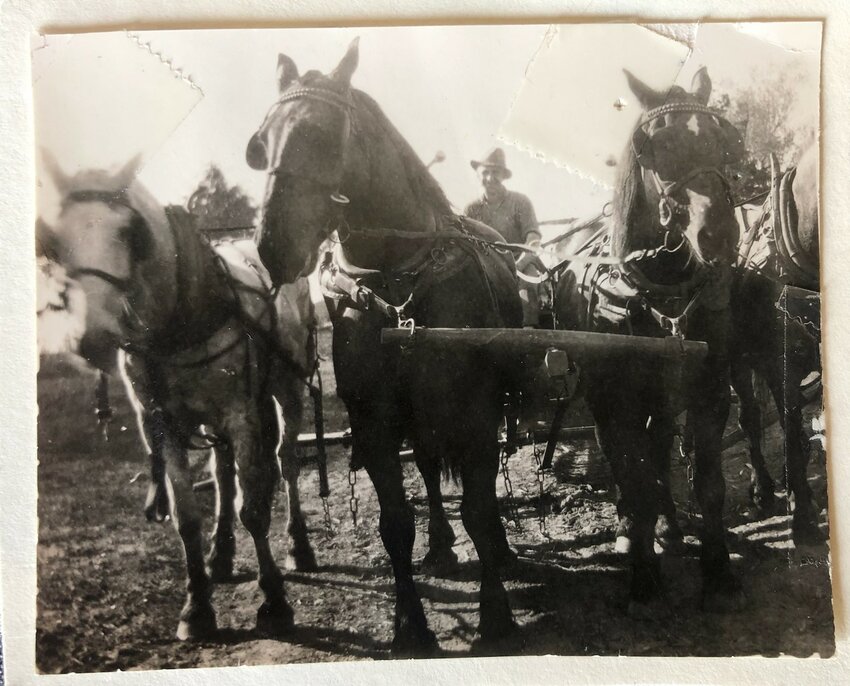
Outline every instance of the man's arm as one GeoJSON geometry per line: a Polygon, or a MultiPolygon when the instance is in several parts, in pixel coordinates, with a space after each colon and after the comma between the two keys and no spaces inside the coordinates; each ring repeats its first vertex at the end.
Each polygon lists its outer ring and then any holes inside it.
{"type": "Polygon", "coordinates": [[[541,238],[535,211],[531,202],[526,196],[522,195],[518,207],[518,216],[520,227],[520,234],[526,244],[533,245],[539,245],[541,238]]]}

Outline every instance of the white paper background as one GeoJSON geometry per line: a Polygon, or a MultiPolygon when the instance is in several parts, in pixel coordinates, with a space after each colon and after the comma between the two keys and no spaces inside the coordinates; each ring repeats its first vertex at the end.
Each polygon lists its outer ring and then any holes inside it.
{"type": "Polygon", "coordinates": [[[650,5],[640,0],[531,0],[520,5],[509,0],[419,1],[408,4],[391,0],[373,0],[356,4],[342,0],[306,3],[295,0],[139,0],[135,2],[7,2],[0,7],[2,42],[0,50],[0,189],[2,316],[0,332],[0,549],[4,649],[8,684],[32,683],[252,684],[273,679],[275,683],[343,683],[349,686],[386,682],[445,684],[606,683],[847,683],[850,672],[850,645],[842,599],[847,597],[850,559],[840,541],[850,523],[850,498],[839,496],[850,491],[850,465],[842,451],[850,442],[850,430],[846,422],[850,368],[844,361],[842,342],[850,339],[846,292],[850,292],[850,275],[842,267],[850,262],[850,242],[844,228],[850,214],[847,187],[850,173],[850,118],[847,114],[850,54],[850,4],[843,0],[751,0],[720,4],[702,0],[658,0],[650,5]],[[34,210],[33,133],[28,49],[34,30],[66,31],[87,28],[183,28],[225,26],[334,25],[392,23],[487,21],[564,21],[568,16],[596,21],[607,16],[621,21],[639,17],[644,21],[767,18],[824,18],[822,229],[826,393],[829,415],[830,505],[837,648],[836,657],[829,660],[781,658],[684,659],[638,658],[507,658],[314,665],[48,677],[34,675],[36,502],[35,401],[36,360],[33,237],[34,210]]]}

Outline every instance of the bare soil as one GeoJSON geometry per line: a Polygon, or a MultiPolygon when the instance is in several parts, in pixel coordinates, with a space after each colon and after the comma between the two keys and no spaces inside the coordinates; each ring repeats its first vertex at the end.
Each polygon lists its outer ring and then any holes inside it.
{"type": "MultiPolygon", "coordinates": [[[[363,471],[357,474],[358,520],[355,528],[350,514],[347,451],[332,448],[330,466],[332,535],[324,527],[316,470],[305,467],[299,483],[320,568],[318,573],[286,573],[287,592],[296,613],[297,629],[284,640],[261,639],[252,630],[260,600],[252,542],[244,530],[237,529],[237,581],[216,587],[214,599],[220,631],[213,641],[183,645],[174,636],[184,593],[183,553],[173,526],[146,523],[141,510],[147,486],[147,461],[136,435],[135,423],[118,381],[111,385],[115,415],[108,444],[98,437],[94,419],[94,377],[60,358],[44,359],[39,378],[39,501],[37,667],[44,673],[203,667],[389,658],[394,598],[392,573],[377,532],[379,513],[371,484],[363,471]]],[[[784,510],[769,519],[753,520],[748,501],[749,470],[744,442],[725,450],[724,469],[727,480],[727,522],[734,567],[742,579],[749,601],[741,612],[722,615],[700,612],[698,550],[684,462],[674,459],[674,488],[689,546],[683,557],[662,556],[662,565],[668,584],[666,606],[652,619],[633,619],[626,613],[628,573],[626,560],[614,552],[614,494],[594,442],[582,439],[561,447],[553,472],[545,476],[542,501],[530,446],[510,459],[510,476],[520,525],[507,520],[508,536],[521,558],[506,585],[520,632],[494,650],[502,654],[718,656],[763,654],[829,657],[835,650],[827,546],[797,551],[790,540],[790,519],[784,510]],[[545,512],[545,535],[541,530],[540,512],[545,512]]],[[[482,654],[476,643],[478,567],[475,551],[459,520],[459,487],[444,483],[445,504],[458,538],[459,572],[449,578],[416,577],[431,627],[437,634],[443,657],[482,654]]],[[[417,516],[416,561],[425,556],[427,512],[424,486],[412,463],[405,466],[406,489],[417,516]]],[[[815,449],[809,480],[826,521],[825,457],[815,449]]],[[[329,364],[325,366],[328,430],[345,428],[345,414],[334,394],[329,364]]],[[[285,550],[285,512],[281,498],[273,516],[271,542],[282,564],[285,550]]],[[[766,451],[774,477],[782,472],[778,426],[766,430],[766,451]]],[[[212,518],[213,493],[203,492],[199,497],[212,518]]],[[[498,485],[504,515],[510,514],[501,476],[498,485]]],[[[206,476],[204,454],[196,456],[198,480],[206,476]]],[[[728,431],[734,431],[737,411],[734,405],[728,431]]]]}

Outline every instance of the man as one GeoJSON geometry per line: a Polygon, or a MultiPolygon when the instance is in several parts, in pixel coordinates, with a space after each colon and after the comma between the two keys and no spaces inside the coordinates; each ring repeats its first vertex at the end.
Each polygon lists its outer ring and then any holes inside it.
{"type": "MultiPolygon", "coordinates": [[[[467,206],[465,213],[468,217],[483,222],[500,233],[507,242],[525,244],[532,246],[539,246],[540,238],[535,212],[530,200],[523,194],[506,189],[503,182],[511,177],[511,172],[506,165],[505,152],[500,148],[495,148],[482,160],[472,160],[470,164],[477,173],[484,190],[483,196],[467,206]]],[[[523,304],[523,327],[536,327],[539,322],[539,306],[537,285],[520,281],[520,294],[523,304]]],[[[536,269],[523,265],[528,261],[520,257],[518,261],[518,269],[527,274],[536,275],[536,269]]]]}

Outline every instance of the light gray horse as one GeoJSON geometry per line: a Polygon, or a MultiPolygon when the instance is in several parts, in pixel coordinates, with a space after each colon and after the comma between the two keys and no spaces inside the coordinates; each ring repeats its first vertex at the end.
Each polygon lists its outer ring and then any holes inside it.
{"type": "Polygon", "coordinates": [[[124,350],[119,363],[129,396],[136,410],[143,438],[153,456],[162,455],[173,520],[184,545],[188,577],[188,596],[180,616],[177,637],[184,640],[209,636],[217,627],[211,600],[212,583],[232,576],[235,547],[233,528],[237,476],[241,493],[240,519],[253,538],[259,563],[259,585],[266,597],[257,614],[258,631],[277,635],[292,628],[293,613],[286,599],[282,575],[272,555],[268,537],[273,499],[282,468],[288,486],[291,546],[288,562],[301,569],[316,567],[298,497],[295,443],[302,420],[305,385],[301,377],[313,360],[313,308],[306,279],[281,289],[274,296],[251,241],[224,243],[213,249],[193,227],[190,216],[180,209],[163,209],[136,179],[136,160],[114,175],[90,170],[67,178],[51,160],[47,162],[63,201],[56,227],[41,226],[39,241],[42,252],[63,265],[85,294],[85,329],[76,351],[98,369],[114,369],[117,349],[124,350]],[[201,510],[194,495],[186,450],[201,426],[215,443],[216,523],[207,570],[203,554],[201,510]]]}

